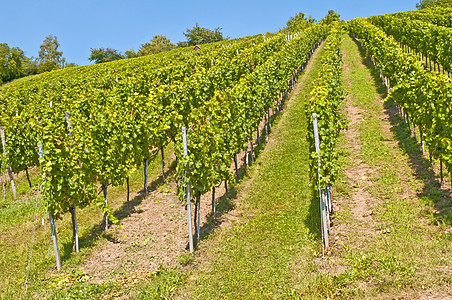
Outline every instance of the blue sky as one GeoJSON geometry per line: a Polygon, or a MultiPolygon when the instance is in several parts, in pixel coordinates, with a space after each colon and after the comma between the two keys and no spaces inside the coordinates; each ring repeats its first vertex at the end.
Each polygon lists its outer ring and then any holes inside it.
{"type": "Polygon", "coordinates": [[[101,0],[0,0],[0,43],[6,43],[12,47],[20,47],[28,57],[38,55],[39,47],[47,35],[52,34],[57,37],[67,62],[73,62],[79,65],[89,64],[90,48],[110,47],[123,52],[129,49],[138,50],[141,44],[149,41],[154,35],[161,34],[166,36],[174,43],[185,40],[183,33],[186,29],[193,27],[197,21],[200,26],[212,29],[222,27],[224,35],[233,38],[275,31],[283,27],[289,18],[300,11],[321,20],[330,8],[340,14],[342,19],[348,20],[354,18],[416,9],[417,0],[391,0],[369,1],[346,0],[338,1],[315,0],[303,1],[288,0],[272,1],[262,0],[245,1],[229,0],[209,1],[193,0],[189,1],[101,0]]]}

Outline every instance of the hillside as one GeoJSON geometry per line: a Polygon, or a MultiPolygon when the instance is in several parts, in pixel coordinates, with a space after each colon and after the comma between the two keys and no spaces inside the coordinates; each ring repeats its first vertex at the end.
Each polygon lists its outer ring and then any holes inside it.
{"type": "Polygon", "coordinates": [[[452,212],[451,208],[452,132],[450,61],[448,10],[433,9],[338,22],[332,14],[316,25],[302,17],[281,32],[210,44],[199,51],[180,49],[157,55],[53,72],[15,82],[0,89],[0,124],[5,135],[1,170],[5,197],[0,208],[0,250],[5,254],[0,261],[2,298],[100,299],[111,298],[254,299],[258,298],[331,299],[452,299],[452,212]],[[12,176],[17,196],[12,194],[12,176]]]}

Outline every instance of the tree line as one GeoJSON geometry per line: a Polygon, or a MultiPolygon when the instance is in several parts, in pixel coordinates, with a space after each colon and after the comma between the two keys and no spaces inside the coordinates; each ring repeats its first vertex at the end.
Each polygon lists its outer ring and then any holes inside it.
{"type": "MultiPolygon", "coordinates": [[[[56,36],[50,34],[44,40],[40,47],[39,55],[37,58],[31,57],[26,57],[23,50],[18,47],[11,47],[6,43],[0,43],[0,84],[25,76],[32,75],[63,68],[77,66],[73,63],[66,63],[66,59],[63,56],[63,52],[59,50],[60,45],[56,36]]],[[[197,23],[194,27],[183,32],[187,40],[174,44],[166,36],[160,35],[155,35],[150,41],[141,45],[138,51],[131,49],[122,53],[116,49],[106,48],[91,49],[91,54],[88,60],[98,63],[159,53],[181,47],[198,45],[220,41],[226,39],[221,32],[222,28],[217,28],[213,30],[201,27],[197,23]]]]}
{"type": "Polygon", "coordinates": [[[76,66],[73,63],[67,64],[62,52],[57,49],[60,47],[56,36],[48,35],[44,40],[40,47],[40,50],[37,58],[32,57],[30,58],[25,56],[24,51],[17,47],[11,47],[6,43],[0,43],[0,84],[6,82],[25,76],[32,75],[49,71],[62,68],[76,66]]]}
{"type": "Polygon", "coordinates": [[[416,7],[419,9],[423,9],[431,7],[452,7],[452,0],[421,0],[420,2],[416,4],[416,7]]]}
{"type": "MultiPolygon", "coordinates": [[[[73,63],[67,64],[62,51],[59,51],[60,44],[58,42],[57,37],[53,35],[49,35],[44,40],[40,47],[39,56],[36,58],[28,58],[19,47],[10,47],[7,43],[0,44],[0,83],[7,82],[25,76],[37,74],[63,68],[77,66],[73,63]]],[[[171,50],[180,47],[192,46],[221,41],[229,38],[224,36],[220,27],[211,30],[200,26],[197,22],[192,28],[188,28],[184,33],[186,40],[174,44],[164,35],[154,35],[151,40],[141,45],[137,52],[133,49],[128,50],[123,53],[115,49],[109,48],[91,48],[91,53],[88,59],[95,63],[99,63],[154,54],[171,50]]],[[[301,13],[287,21],[286,32],[296,32],[315,23],[317,21],[310,16],[306,19],[305,14],[301,13]]],[[[339,19],[339,15],[333,11],[329,11],[326,19],[321,21],[329,23],[339,19]]]]}
{"type": "Polygon", "coordinates": [[[187,41],[178,42],[177,44],[172,43],[165,35],[156,35],[148,42],[141,45],[137,52],[133,49],[127,50],[124,54],[117,50],[116,49],[106,48],[91,49],[91,54],[88,60],[98,63],[107,62],[127,58],[131,58],[159,53],[171,50],[180,47],[192,46],[221,41],[226,39],[221,32],[222,28],[217,28],[213,30],[206,28],[200,27],[198,23],[193,27],[188,29],[183,33],[187,40],[187,41]]]}

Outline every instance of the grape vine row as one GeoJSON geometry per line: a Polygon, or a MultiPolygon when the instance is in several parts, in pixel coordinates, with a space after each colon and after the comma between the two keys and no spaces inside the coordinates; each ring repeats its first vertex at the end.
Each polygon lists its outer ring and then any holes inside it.
{"type": "Polygon", "coordinates": [[[388,97],[392,97],[403,109],[409,116],[410,122],[419,128],[431,155],[445,163],[447,168],[452,172],[452,112],[451,108],[452,90],[452,84],[450,78],[441,74],[431,72],[425,69],[424,64],[414,55],[406,53],[401,49],[392,37],[388,37],[382,30],[363,19],[356,19],[349,22],[350,30],[362,44],[366,50],[376,61],[383,75],[388,78],[391,89],[388,97]]]}

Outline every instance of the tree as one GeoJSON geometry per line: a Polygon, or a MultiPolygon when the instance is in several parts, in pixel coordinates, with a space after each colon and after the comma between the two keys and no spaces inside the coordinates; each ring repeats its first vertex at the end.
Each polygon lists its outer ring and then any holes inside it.
{"type": "Polygon", "coordinates": [[[452,7],[452,0],[421,0],[420,2],[416,4],[416,7],[419,9],[423,9],[436,6],[443,7],[452,7]]]}
{"type": "Polygon", "coordinates": [[[316,22],[316,20],[310,16],[306,18],[304,13],[299,13],[292,17],[287,21],[285,31],[294,32],[298,32],[312,25],[316,22]]]}
{"type": "Polygon", "coordinates": [[[178,43],[177,41],[176,47],[178,48],[182,47],[186,47],[188,46],[188,42],[184,41],[179,41],[178,43]]]}
{"type": "Polygon", "coordinates": [[[138,56],[138,55],[135,51],[134,49],[130,49],[130,50],[125,51],[125,53],[124,53],[127,59],[128,58],[133,58],[138,56]]]}
{"type": "Polygon", "coordinates": [[[168,51],[175,48],[176,46],[166,37],[162,35],[156,35],[151,39],[150,43],[146,43],[141,45],[140,49],[137,54],[140,56],[148,55],[168,51]]]}
{"type": "Polygon", "coordinates": [[[12,80],[20,77],[24,75],[22,64],[26,58],[23,51],[19,47],[10,48],[5,42],[0,45],[0,83],[12,80]]]}
{"type": "Polygon", "coordinates": [[[35,58],[34,57],[28,58],[26,57],[22,64],[24,75],[34,75],[38,73],[39,63],[39,61],[35,58]]]}
{"type": "Polygon", "coordinates": [[[126,57],[118,51],[119,50],[108,48],[103,48],[95,49],[91,48],[91,54],[89,58],[90,61],[94,61],[96,64],[106,62],[123,59],[126,57]]]}
{"type": "Polygon", "coordinates": [[[42,72],[50,71],[56,69],[62,68],[64,66],[65,60],[62,55],[64,53],[61,51],[57,51],[60,45],[57,40],[57,36],[49,35],[45,39],[40,47],[39,56],[39,60],[40,62],[39,67],[39,71],[42,72]]]}
{"type": "Polygon", "coordinates": [[[221,31],[223,29],[219,27],[213,30],[213,31],[209,29],[201,27],[200,27],[197,22],[196,24],[192,29],[188,29],[183,33],[187,39],[187,44],[188,46],[192,46],[198,44],[203,44],[215,42],[224,40],[225,39],[221,31]]]}
{"type": "Polygon", "coordinates": [[[74,63],[67,63],[69,64],[65,64],[64,68],[68,68],[77,67],[78,65],[74,63]]]}
{"type": "Polygon", "coordinates": [[[335,10],[329,10],[327,15],[320,21],[320,24],[330,24],[336,21],[339,21],[340,19],[340,15],[335,12],[333,11],[335,10]]]}

